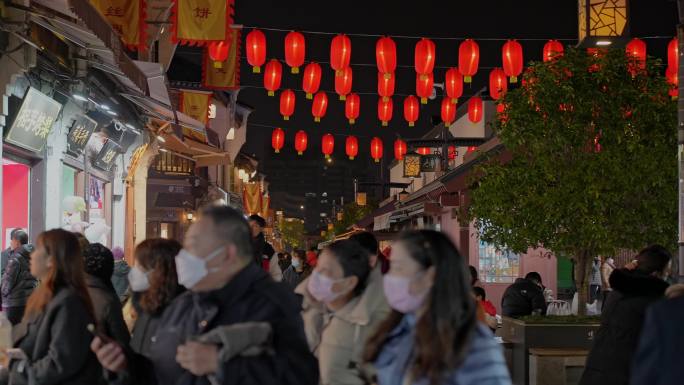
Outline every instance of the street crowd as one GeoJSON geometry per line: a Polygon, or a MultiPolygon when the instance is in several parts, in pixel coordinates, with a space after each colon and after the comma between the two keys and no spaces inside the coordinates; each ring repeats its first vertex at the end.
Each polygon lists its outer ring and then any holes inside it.
{"type": "MultiPolygon", "coordinates": [[[[313,251],[276,254],[263,235],[264,219],[256,215],[248,218],[228,206],[208,206],[186,232],[183,246],[174,240],[148,239],[137,246],[128,265],[120,248],[110,249],[60,228],[38,234],[34,247],[28,244],[28,235],[21,229],[11,233],[12,244],[2,255],[2,309],[12,328],[12,346],[3,347],[0,384],[147,385],[261,384],[502,385],[511,383],[503,352],[492,331],[497,327],[496,311],[480,284],[476,273],[445,234],[427,229],[402,233],[391,246],[391,259],[378,251],[378,242],[371,233],[361,232],[331,243],[318,254],[313,251]]],[[[673,384],[684,375],[676,360],[682,354],[682,340],[660,341],[656,335],[670,331],[673,324],[661,320],[662,313],[678,307],[682,319],[683,298],[660,302],[668,285],[663,279],[672,257],[663,247],[652,246],[639,253],[633,265],[609,274],[613,290],[605,301],[602,322],[581,384],[673,384]]],[[[508,288],[502,302],[503,314],[512,317],[546,313],[541,275],[532,272],[508,288]]]]}

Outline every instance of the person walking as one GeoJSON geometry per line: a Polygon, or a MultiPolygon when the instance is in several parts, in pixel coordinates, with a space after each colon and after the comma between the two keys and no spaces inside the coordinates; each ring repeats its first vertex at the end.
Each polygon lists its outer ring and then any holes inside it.
{"type": "Polygon", "coordinates": [[[30,263],[31,274],[42,282],[29,297],[24,318],[13,330],[14,346],[22,352],[10,360],[9,366],[0,370],[0,384],[32,384],[55,385],[60,384],[77,385],[96,384],[101,380],[102,370],[95,356],[88,347],[92,337],[87,326],[95,322],[93,307],[86,287],[83,269],[83,260],[79,243],[75,235],[62,229],[56,229],[41,233],[37,238],[35,251],[32,253],[30,263]]]}
{"type": "Polygon", "coordinates": [[[312,273],[312,267],[308,265],[305,257],[303,251],[295,251],[293,257],[292,255],[291,264],[283,271],[283,282],[287,284],[293,290],[312,273]]]}
{"type": "Polygon", "coordinates": [[[128,275],[131,269],[124,258],[124,250],[120,247],[115,247],[112,249],[112,253],[114,260],[114,267],[111,281],[114,288],[119,299],[122,304],[126,302],[130,295],[129,286],[128,275]]]}
{"type": "Polygon", "coordinates": [[[596,301],[600,298],[601,286],[602,281],[601,274],[601,260],[599,256],[596,256],[592,264],[592,269],[589,284],[589,297],[590,303],[594,303],[596,301]]]}
{"type": "Polygon", "coordinates": [[[546,314],[546,301],[544,295],[544,289],[541,276],[538,272],[529,272],[524,278],[519,278],[505,290],[502,299],[502,315],[514,318],[535,314],[546,314]]]}
{"type": "Polygon", "coordinates": [[[607,299],[601,317],[601,324],[586,362],[585,370],[580,381],[580,385],[600,385],[604,384],[625,385],[629,383],[631,364],[640,337],[646,310],[650,305],[663,297],[668,285],[663,279],[670,267],[672,256],[665,248],[659,245],[653,245],[642,250],[637,256],[633,269],[616,269],[611,275],[609,279],[612,290],[607,299]]]}
{"type": "Polygon", "coordinates": [[[5,272],[2,276],[2,282],[0,291],[2,295],[2,309],[6,314],[9,321],[14,325],[18,324],[23,317],[25,309],[28,299],[33,292],[38,282],[36,278],[32,276],[30,269],[30,255],[33,250],[33,246],[29,244],[25,244],[14,250],[8,262],[5,272]]]}
{"type": "Polygon", "coordinates": [[[274,280],[278,281],[282,281],[282,271],[279,266],[275,251],[271,244],[266,241],[263,231],[266,225],[265,219],[256,214],[250,216],[248,221],[252,237],[253,255],[254,262],[264,270],[269,273],[274,280]]]}
{"type": "Polygon", "coordinates": [[[612,273],[615,270],[614,259],[611,257],[606,258],[601,267],[601,278],[602,308],[604,306],[609,293],[612,289],[609,282],[609,278],[612,273]]]}
{"type": "Polygon", "coordinates": [[[383,277],[384,292],[390,307],[394,310],[369,340],[365,354],[365,361],[373,365],[378,385],[416,384],[507,385],[511,383],[502,351],[488,328],[476,320],[476,306],[466,262],[451,241],[442,233],[429,230],[402,233],[392,247],[392,261],[389,272],[383,277]]]}

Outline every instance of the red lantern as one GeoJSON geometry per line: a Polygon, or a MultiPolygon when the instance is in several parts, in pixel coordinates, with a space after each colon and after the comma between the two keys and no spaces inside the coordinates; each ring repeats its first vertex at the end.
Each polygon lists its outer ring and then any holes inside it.
{"type": "Polygon", "coordinates": [[[449,146],[448,147],[448,159],[451,160],[455,160],[458,154],[458,153],[455,146],[451,145],[449,146]]]}
{"type": "Polygon", "coordinates": [[[259,29],[254,29],[246,36],[246,54],[248,63],[252,66],[253,73],[260,73],[260,67],[265,63],[266,57],[266,44],[265,35],[259,29]]]}
{"type": "Polygon", "coordinates": [[[312,113],[314,117],[315,122],[320,122],[320,119],[326,114],[328,102],[327,94],[323,91],[319,91],[314,97],[312,105],[312,113]]]}
{"type": "Polygon", "coordinates": [[[304,64],[305,54],[305,40],[303,34],[293,31],[287,34],[285,38],[285,60],[287,65],[291,67],[291,73],[295,74],[299,73],[299,67],[304,64]]]}
{"type": "Polygon", "coordinates": [[[396,43],[389,37],[381,37],[376,44],[376,59],[378,70],[386,77],[390,76],[390,74],[395,72],[396,66],[396,43]]]}
{"type": "Polygon", "coordinates": [[[371,156],[377,164],[383,156],[383,144],[381,139],[377,137],[374,137],[371,141],[370,147],[371,155],[371,156]]]}
{"type": "Polygon", "coordinates": [[[679,57],[678,52],[678,41],[677,37],[675,37],[669,42],[667,52],[668,50],[668,67],[673,68],[678,68],[679,57]]]}
{"type": "Polygon", "coordinates": [[[477,149],[477,147],[475,146],[471,146],[467,148],[467,154],[469,154],[476,151],[477,149]]]}
{"type": "Polygon", "coordinates": [[[436,51],[434,42],[428,39],[423,38],[416,44],[415,49],[415,54],[414,58],[415,64],[415,69],[418,74],[426,76],[433,72],[435,61],[435,55],[436,51]]]}
{"type": "Polygon", "coordinates": [[[410,95],[405,98],[404,103],[404,118],[408,123],[409,127],[413,127],[418,119],[419,113],[419,104],[417,99],[414,95],[410,95]]]}
{"type": "Polygon", "coordinates": [[[360,105],[360,99],[358,95],[354,93],[350,93],[352,94],[347,95],[345,103],[345,115],[348,120],[350,124],[354,124],[359,115],[360,105]]]}
{"type": "Polygon", "coordinates": [[[459,63],[458,70],[464,77],[464,83],[471,83],[472,77],[477,72],[479,61],[479,47],[475,41],[471,39],[467,39],[459,45],[459,63]]]}
{"type": "Polygon", "coordinates": [[[330,62],[332,69],[336,71],[340,71],[345,68],[349,67],[350,62],[351,48],[351,42],[349,37],[343,34],[341,34],[336,36],[332,39],[330,53],[330,62]]]}
{"type": "Polygon", "coordinates": [[[334,149],[334,137],[333,135],[328,133],[329,134],[325,134],[322,138],[322,151],[325,156],[326,159],[329,159],[334,149]]]}
{"type": "Polygon", "coordinates": [[[463,91],[463,77],[457,68],[451,68],[447,70],[445,77],[445,91],[447,95],[451,100],[452,103],[456,104],[458,100],[462,95],[463,91]]]}
{"type": "Polygon", "coordinates": [[[295,140],[295,148],[298,154],[298,155],[302,155],[305,150],[307,149],[308,139],[306,132],[302,130],[301,130],[296,133],[295,140]]]}
{"type": "Polygon", "coordinates": [[[321,77],[321,73],[322,73],[320,65],[318,63],[312,62],[305,67],[304,75],[302,81],[302,87],[306,94],[306,99],[312,99],[313,95],[318,91],[320,87],[321,77]]]}
{"type": "Polygon", "coordinates": [[[275,153],[279,153],[281,151],[279,150],[283,148],[284,143],[285,135],[284,131],[280,128],[275,128],[273,132],[272,133],[272,146],[275,151],[275,153]]]}
{"type": "Polygon", "coordinates": [[[456,115],[456,111],[457,105],[452,103],[450,98],[446,97],[442,99],[441,110],[441,116],[443,123],[444,121],[445,126],[449,126],[455,119],[456,115]]]}
{"type": "Polygon", "coordinates": [[[358,141],[356,137],[354,136],[348,136],[346,139],[345,147],[347,156],[348,156],[350,160],[354,160],[358,153],[358,141]]]}
{"type": "Polygon", "coordinates": [[[519,76],[523,68],[523,55],[522,46],[515,40],[509,40],[502,46],[502,53],[503,69],[506,75],[510,77],[510,83],[517,83],[517,76],[519,76]]]}
{"type": "Polygon", "coordinates": [[[378,117],[381,121],[383,126],[387,126],[389,121],[392,119],[393,111],[393,102],[391,98],[387,98],[387,101],[382,98],[378,98],[378,117]]]}
{"type": "Polygon", "coordinates": [[[427,155],[431,154],[431,149],[428,147],[420,147],[417,149],[417,153],[421,155],[427,155]]]}
{"type": "Polygon", "coordinates": [[[272,59],[267,63],[265,67],[264,80],[264,86],[268,91],[268,96],[274,96],[276,90],[280,87],[282,78],[282,66],[280,62],[276,59],[272,59]]]}
{"type": "Polygon", "coordinates": [[[280,98],[280,113],[283,117],[284,120],[289,120],[289,117],[293,114],[295,107],[296,97],[294,91],[290,90],[291,89],[286,89],[281,93],[280,98]]]}
{"type": "Polygon", "coordinates": [[[543,61],[545,62],[550,61],[563,55],[564,49],[563,44],[556,40],[550,40],[543,46],[543,61]]]}
{"type": "Polygon", "coordinates": [[[421,104],[427,104],[428,98],[432,95],[433,89],[434,80],[433,73],[431,73],[426,76],[418,74],[416,76],[416,92],[417,96],[421,98],[421,104]]]}
{"type": "Polygon", "coordinates": [[[385,101],[393,95],[395,86],[395,74],[390,72],[389,76],[385,76],[384,77],[382,73],[378,73],[378,83],[377,87],[378,89],[378,93],[385,101]]]}
{"type": "Polygon", "coordinates": [[[628,65],[628,70],[632,76],[635,76],[638,70],[642,70],[645,69],[646,62],[646,45],[644,41],[637,38],[634,38],[627,44],[625,50],[630,62],[628,65]]]}
{"type": "Polygon", "coordinates": [[[479,96],[475,96],[470,99],[468,103],[468,116],[470,121],[474,123],[478,123],[482,119],[483,111],[483,104],[482,100],[479,96]]]}
{"type": "Polygon", "coordinates": [[[504,103],[499,103],[498,105],[497,103],[496,109],[499,120],[503,123],[505,123],[507,120],[506,107],[504,103]]]}
{"type": "Polygon", "coordinates": [[[394,153],[395,159],[399,161],[403,160],[404,156],[407,152],[407,143],[400,139],[396,139],[394,143],[394,153]]]}
{"type": "Polygon", "coordinates": [[[228,53],[229,43],[226,41],[212,41],[208,47],[208,52],[209,56],[214,63],[213,64],[215,68],[222,68],[222,62],[227,59],[228,53]]]}
{"type": "Polygon", "coordinates": [[[666,79],[668,83],[672,86],[669,91],[669,95],[671,96],[674,101],[678,96],[678,76],[677,67],[667,67],[666,72],[666,79]]]}
{"type": "Polygon", "coordinates": [[[347,95],[351,92],[352,84],[352,71],[351,67],[346,67],[341,70],[336,72],[335,77],[335,90],[338,95],[340,100],[345,100],[347,95]]]}
{"type": "Polygon", "coordinates": [[[501,68],[495,68],[490,72],[489,81],[489,87],[490,95],[494,100],[498,100],[507,90],[507,80],[505,74],[501,68]]]}

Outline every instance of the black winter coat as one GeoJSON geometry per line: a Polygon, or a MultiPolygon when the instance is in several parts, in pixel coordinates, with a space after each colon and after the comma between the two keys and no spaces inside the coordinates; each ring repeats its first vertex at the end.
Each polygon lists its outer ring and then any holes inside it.
{"type": "Polygon", "coordinates": [[[196,377],[179,366],[175,360],[177,347],[185,341],[220,326],[252,321],[269,322],[273,329],[273,344],[274,354],[264,354],[252,357],[237,357],[221,365],[216,375],[218,382],[223,385],[239,384],[244,385],[318,385],[318,365],[307,344],[296,298],[283,284],[274,282],[267,273],[253,264],[249,264],[224,287],[214,291],[202,293],[186,292],[174,300],[164,313],[156,334],[156,340],[151,347],[151,357],[159,384],[192,385],[209,385],[207,377],[196,377]]]}
{"type": "Polygon", "coordinates": [[[637,270],[617,269],[609,277],[609,282],[613,290],[608,296],[602,311],[601,324],[588,357],[580,385],[627,385],[629,381],[631,363],[639,340],[646,310],[649,305],[662,298],[668,285],[665,281],[651,275],[647,275],[637,270]]]}
{"type": "Polygon", "coordinates": [[[93,306],[98,325],[100,331],[123,346],[128,345],[130,338],[130,334],[123,318],[122,307],[117,296],[112,287],[96,277],[86,274],[86,279],[87,287],[93,306]]]}
{"type": "Polygon", "coordinates": [[[515,318],[530,315],[536,310],[541,310],[542,315],[546,313],[546,304],[543,289],[532,281],[522,278],[518,278],[515,283],[508,287],[505,291],[502,298],[502,315],[515,318]]]}
{"type": "Polygon", "coordinates": [[[253,249],[253,257],[254,261],[258,266],[263,267],[263,261],[268,260],[272,257],[275,251],[271,245],[266,241],[263,233],[259,233],[252,241],[253,249]]]}
{"type": "Polygon", "coordinates": [[[11,361],[10,370],[4,369],[0,372],[0,385],[20,385],[29,384],[52,385],[95,385],[102,379],[102,369],[90,347],[92,336],[87,329],[87,325],[95,322],[83,301],[72,288],[61,288],[55,294],[42,313],[25,319],[13,329],[14,347],[22,349],[28,358],[27,361],[11,361]]]}
{"type": "Polygon", "coordinates": [[[2,306],[5,308],[26,306],[29,297],[37,285],[37,279],[32,276],[30,270],[30,261],[29,257],[30,253],[28,248],[21,247],[12,254],[9,259],[6,268],[2,277],[1,289],[2,299],[2,306]]]}

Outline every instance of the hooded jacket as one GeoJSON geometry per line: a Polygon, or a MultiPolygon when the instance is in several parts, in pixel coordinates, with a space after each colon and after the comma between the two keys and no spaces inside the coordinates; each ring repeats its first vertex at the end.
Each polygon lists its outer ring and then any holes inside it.
{"type": "Polygon", "coordinates": [[[642,272],[638,270],[617,269],[610,275],[609,282],[612,290],[608,296],[602,312],[601,323],[586,363],[585,371],[579,385],[600,385],[604,384],[625,385],[629,383],[631,362],[639,340],[644,320],[646,309],[653,303],[662,298],[668,284],[659,278],[642,272]]]}
{"type": "Polygon", "coordinates": [[[12,253],[9,259],[4,273],[2,277],[1,291],[2,295],[2,306],[5,308],[26,306],[29,297],[37,285],[38,281],[31,275],[30,268],[30,261],[29,257],[31,250],[30,246],[26,245],[19,248],[12,253]]]}
{"type": "Polygon", "coordinates": [[[114,263],[114,270],[111,279],[114,288],[119,299],[122,303],[128,298],[129,294],[129,286],[128,275],[131,269],[125,260],[119,260],[114,263]]]}
{"type": "Polygon", "coordinates": [[[530,315],[536,310],[541,310],[542,315],[546,313],[546,304],[543,289],[529,279],[519,278],[514,283],[506,289],[502,298],[502,314],[506,316],[515,318],[530,315]]]}

